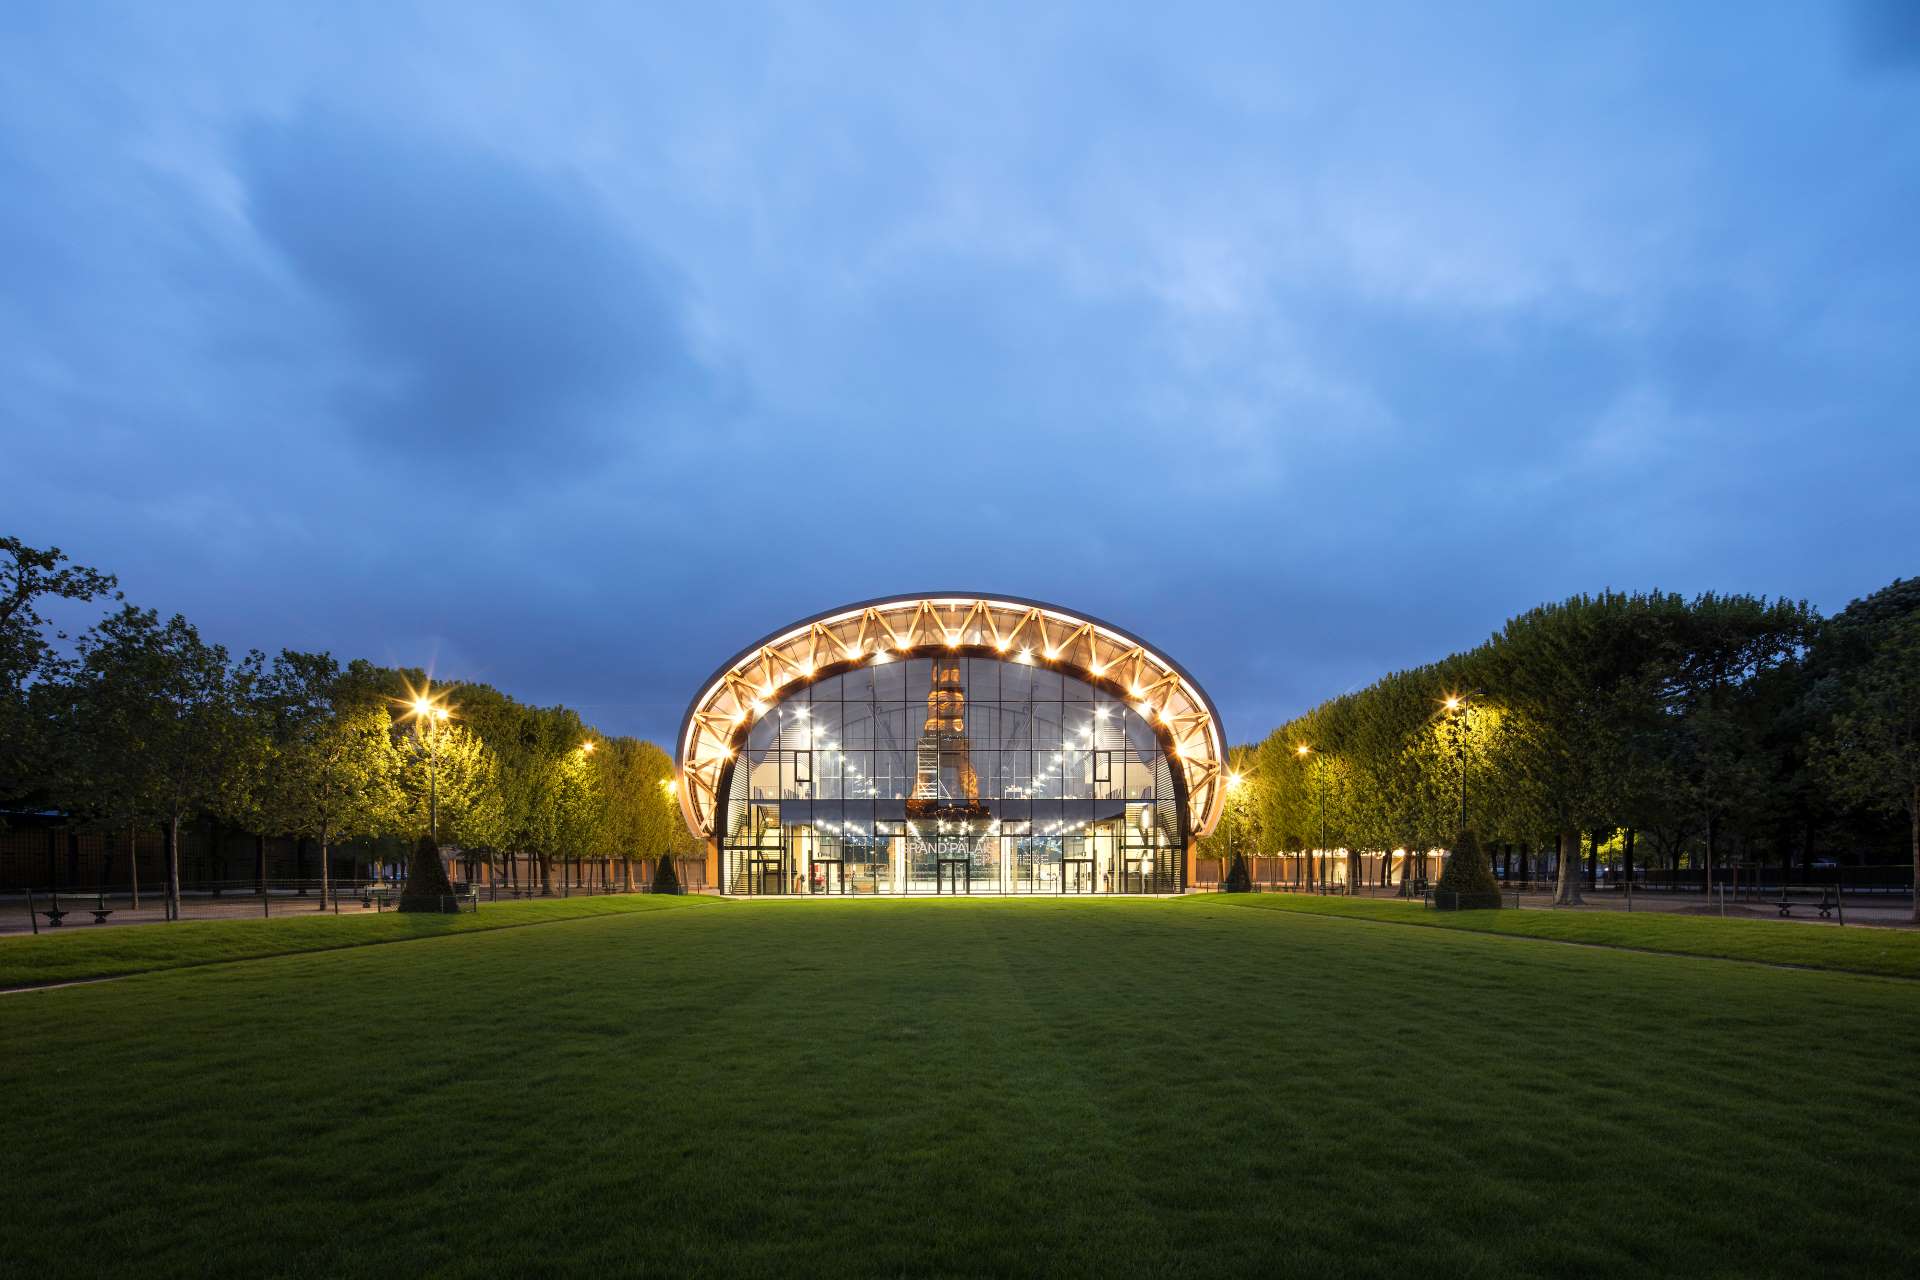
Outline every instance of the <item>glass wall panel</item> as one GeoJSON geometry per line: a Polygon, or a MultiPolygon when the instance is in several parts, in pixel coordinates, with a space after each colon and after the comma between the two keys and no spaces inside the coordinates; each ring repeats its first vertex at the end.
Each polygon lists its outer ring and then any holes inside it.
{"type": "Polygon", "coordinates": [[[871,894],[1165,892],[1175,887],[1184,832],[1163,829],[1178,806],[1155,794],[1154,778],[1169,772],[1155,728],[1122,700],[1035,657],[1026,662],[956,654],[879,660],[796,691],[764,711],[750,726],[721,827],[724,890],[742,893],[871,894]]]}

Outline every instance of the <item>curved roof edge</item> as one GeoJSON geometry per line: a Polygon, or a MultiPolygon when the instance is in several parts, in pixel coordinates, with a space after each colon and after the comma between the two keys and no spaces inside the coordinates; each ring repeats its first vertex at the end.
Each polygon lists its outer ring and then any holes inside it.
{"type": "Polygon", "coordinates": [[[738,651],[703,680],[679,725],[673,753],[682,815],[691,832],[704,839],[712,833],[718,774],[733,754],[733,731],[762,699],[774,700],[810,681],[821,638],[842,650],[840,664],[860,660],[869,624],[877,622],[886,646],[912,652],[921,620],[930,612],[952,648],[955,632],[973,628],[977,645],[981,619],[998,642],[1000,614],[1020,614],[1009,635],[1015,636],[1038,616],[1043,637],[1046,616],[1074,630],[1048,657],[1100,681],[1110,680],[1109,669],[1132,662],[1133,693],[1141,693],[1141,667],[1158,676],[1147,691],[1167,695],[1149,709],[1171,736],[1187,784],[1193,836],[1205,836],[1215,827],[1224,804],[1223,782],[1228,748],[1220,716],[1209,695],[1185,667],[1124,627],[1052,602],[1003,594],[956,591],[889,595],[837,606],[784,625],[738,651]],[[884,617],[910,610],[905,644],[884,617]],[[811,656],[798,662],[783,650],[805,640],[811,656]],[[849,651],[848,639],[833,632],[857,623],[860,630],[849,651]],[[742,673],[757,662],[762,682],[756,688],[742,673]],[[1096,632],[1121,651],[1101,656],[1096,632]],[[1076,662],[1068,655],[1082,643],[1091,660],[1076,662]],[[956,622],[941,615],[942,608],[960,613],[956,622]],[[729,711],[717,710],[730,696],[735,704],[729,711]]]}

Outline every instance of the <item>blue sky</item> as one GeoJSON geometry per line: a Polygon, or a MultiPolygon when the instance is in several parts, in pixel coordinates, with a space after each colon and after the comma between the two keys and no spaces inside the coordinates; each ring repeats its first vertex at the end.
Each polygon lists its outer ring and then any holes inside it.
{"type": "Polygon", "coordinates": [[[0,526],[119,573],[132,599],[186,615],[229,646],[321,648],[493,682],[523,698],[576,705],[604,729],[665,737],[713,664],[788,619],[869,596],[954,587],[1053,599],[1140,631],[1190,667],[1243,740],[1327,695],[1474,642],[1537,601],[1604,586],[1802,596],[1827,609],[1920,567],[1920,6],[1891,3],[1735,6],[840,6],[7,4],[0,11],[0,526]]]}

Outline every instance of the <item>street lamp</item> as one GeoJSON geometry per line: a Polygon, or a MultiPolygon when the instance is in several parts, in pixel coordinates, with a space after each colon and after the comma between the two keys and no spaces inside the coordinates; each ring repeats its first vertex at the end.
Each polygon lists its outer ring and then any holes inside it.
{"type": "MultiPolygon", "coordinates": [[[[1321,830],[1320,855],[1322,861],[1320,865],[1320,879],[1323,889],[1326,875],[1326,864],[1324,860],[1330,856],[1325,809],[1325,791],[1323,785],[1315,785],[1315,790],[1321,830]]],[[[1303,762],[1313,754],[1313,749],[1307,744],[1303,742],[1296,747],[1296,754],[1303,762]]],[[[1349,870],[1349,882],[1352,878],[1350,865],[1349,870]]],[[[1347,892],[1351,893],[1351,883],[1347,892]]]]}
{"type": "Polygon", "coordinates": [[[1242,790],[1245,780],[1244,774],[1236,770],[1229,773],[1227,783],[1229,802],[1227,810],[1228,826],[1228,873],[1230,876],[1235,854],[1235,839],[1237,832],[1237,808],[1232,799],[1242,790]]]}
{"type": "Polygon", "coordinates": [[[413,696],[410,705],[410,713],[413,717],[417,750],[427,760],[429,767],[429,837],[437,845],[437,764],[439,731],[443,730],[450,716],[450,710],[432,695],[430,684],[426,690],[413,696]]]}
{"type": "Polygon", "coordinates": [[[1452,729],[1460,773],[1459,790],[1458,832],[1466,829],[1467,810],[1466,806],[1468,763],[1467,745],[1471,724],[1468,701],[1470,696],[1478,695],[1481,691],[1475,690],[1472,695],[1450,694],[1445,697],[1442,704],[1452,729]]]}

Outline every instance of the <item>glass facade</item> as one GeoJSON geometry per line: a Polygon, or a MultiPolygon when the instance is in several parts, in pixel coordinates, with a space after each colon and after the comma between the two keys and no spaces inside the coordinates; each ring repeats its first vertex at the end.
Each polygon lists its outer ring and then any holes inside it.
{"type": "Polygon", "coordinates": [[[1178,892],[1188,816],[1160,735],[1119,695],[1039,662],[950,654],[930,657],[886,657],[809,683],[750,718],[742,751],[732,762],[716,824],[724,892],[740,894],[1045,894],[1178,892]]]}

